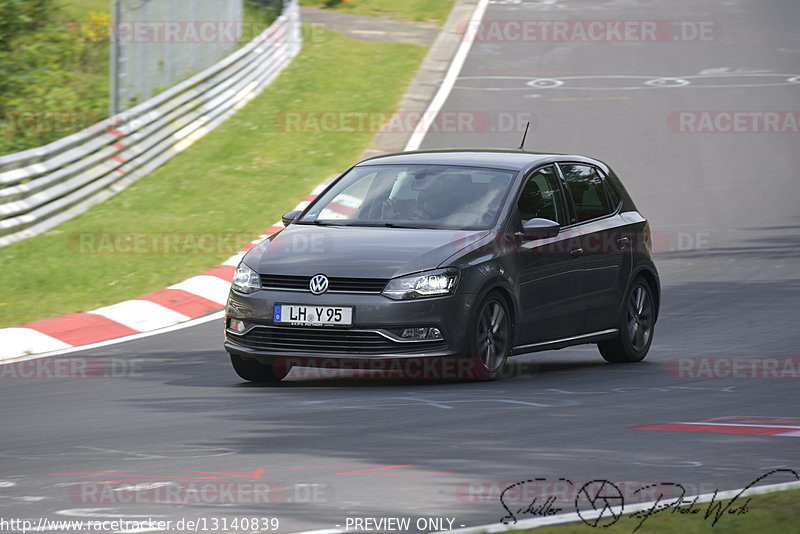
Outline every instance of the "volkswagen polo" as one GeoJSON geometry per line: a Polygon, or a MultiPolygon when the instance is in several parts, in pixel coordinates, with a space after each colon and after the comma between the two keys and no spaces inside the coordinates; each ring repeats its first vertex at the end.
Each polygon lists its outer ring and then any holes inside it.
{"type": "Polygon", "coordinates": [[[614,363],[642,361],[651,346],[659,307],[660,283],[652,256],[649,226],[615,173],[606,164],[588,157],[499,150],[448,150],[411,152],[370,158],[356,165],[333,182],[303,210],[284,214],[284,228],[247,252],[236,270],[226,308],[225,345],[238,376],[252,382],[278,382],[295,366],[359,366],[372,369],[404,369],[414,378],[431,372],[443,379],[447,368],[459,379],[497,379],[510,356],[583,344],[596,343],[603,358],[614,363]]]}

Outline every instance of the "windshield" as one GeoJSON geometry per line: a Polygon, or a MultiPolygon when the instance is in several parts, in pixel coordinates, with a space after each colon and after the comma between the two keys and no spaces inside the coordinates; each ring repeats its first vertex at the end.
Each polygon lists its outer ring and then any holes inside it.
{"type": "Polygon", "coordinates": [[[441,229],[489,229],[495,224],[499,212],[516,172],[492,169],[431,165],[412,165],[408,166],[386,165],[356,167],[339,180],[331,189],[324,194],[300,220],[300,224],[403,227],[441,229]]]}

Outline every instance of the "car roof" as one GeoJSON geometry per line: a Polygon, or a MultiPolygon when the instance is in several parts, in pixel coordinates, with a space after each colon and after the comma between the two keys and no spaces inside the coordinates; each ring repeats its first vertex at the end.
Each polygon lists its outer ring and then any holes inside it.
{"type": "Polygon", "coordinates": [[[518,150],[465,149],[448,149],[444,150],[417,151],[383,155],[370,158],[359,163],[358,166],[364,166],[385,164],[390,165],[411,165],[416,164],[439,165],[468,166],[504,169],[519,171],[531,168],[541,163],[556,161],[581,161],[603,165],[599,161],[581,156],[560,154],[530,152],[518,150]]]}

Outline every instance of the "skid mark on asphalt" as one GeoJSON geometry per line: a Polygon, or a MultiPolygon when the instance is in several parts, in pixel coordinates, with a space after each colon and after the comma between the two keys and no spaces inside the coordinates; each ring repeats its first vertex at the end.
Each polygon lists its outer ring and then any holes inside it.
{"type": "Polygon", "coordinates": [[[177,446],[173,448],[168,447],[148,450],[123,450],[84,446],[75,446],[76,451],[48,454],[34,454],[30,453],[20,454],[14,454],[0,451],[0,458],[6,457],[10,458],[34,460],[120,460],[124,461],[164,459],[189,459],[224,456],[238,454],[238,450],[226,448],[206,447],[185,447],[177,446]]]}
{"type": "MultiPolygon", "coordinates": [[[[360,464],[358,465],[319,466],[272,466],[268,468],[262,467],[246,472],[208,472],[192,470],[182,470],[126,471],[110,470],[93,472],[51,473],[50,476],[89,480],[94,479],[93,482],[106,484],[123,482],[130,485],[125,486],[123,490],[140,489],[147,489],[170,484],[177,481],[199,481],[240,479],[265,480],[268,473],[273,474],[282,470],[298,470],[341,471],[332,474],[336,476],[378,474],[450,474],[450,472],[438,471],[422,472],[408,471],[404,468],[414,468],[415,464],[380,465],[372,464],[360,464]]],[[[55,483],[55,487],[71,486],[75,483],[55,483]]]]}
{"type": "Polygon", "coordinates": [[[447,410],[454,409],[455,405],[480,403],[484,409],[490,406],[494,408],[515,407],[528,407],[539,408],[560,407],[576,405],[577,401],[565,399],[534,402],[526,399],[509,397],[489,397],[479,393],[468,395],[458,395],[450,393],[427,393],[423,396],[413,395],[370,398],[370,405],[363,404],[364,398],[338,398],[323,400],[304,401],[304,404],[328,408],[343,409],[374,409],[390,407],[421,406],[447,410]]]}
{"type": "Polygon", "coordinates": [[[571,397],[583,397],[595,395],[622,394],[632,392],[653,391],[665,393],[690,390],[729,393],[734,391],[737,386],[717,387],[666,386],[662,387],[636,387],[614,388],[606,390],[573,391],[560,389],[550,389],[528,392],[523,395],[512,395],[503,390],[477,391],[466,393],[436,392],[410,392],[406,395],[369,397],[369,404],[364,404],[364,397],[332,397],[327,399],[303,401],[303,404],[317,408],[360,410],[368,410],[398,407],[419,406],[447,410],[455,409],[466,404],[472,411],[477,407],[483,409],[523,408],[555,408],[581,405],[581,401],[571,397]]]}
{"type": "Polygon", "coordinates": [[[211,472],[191,470],[182,470],[177,474],[168,474],[167,470],[145,471],[118,471],[114,470],[93,472],[51,473],[51,476],[78,477],[101,478],[116,482],[133,479],[138,480],[150,479],[167,480],[219,480],[225,478],[256,479],[262,479],[266,471],[266,468],[258,468],[251,472],[211,472]]]}
{"type": "Polygon", "coordinates": [[[727,416],[695,422],[663,423],[633,427],[634,430],[653,431],[687,432],[767,436],[800,437],[800,418],[776,417],[747,417],[727,416]]]}

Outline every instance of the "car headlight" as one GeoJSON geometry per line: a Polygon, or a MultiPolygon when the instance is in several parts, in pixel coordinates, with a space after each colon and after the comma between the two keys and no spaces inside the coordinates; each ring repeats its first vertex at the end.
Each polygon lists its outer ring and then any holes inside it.
{"type": "Polygon", "coordinates": [[[241,293],[249,294],[259,290],[260,288],[260,276],[243,262],[241,262],[235,271],[232,282],[233,289],[241,293]]]}
{"type": "Polygon", "coordinates": [[[405,300],[439,296],[451,294],[455,291],[456,284],[459,274],[457,269],[450,268],[426,272],[390,280],[382,293],[385,296],[397,300],[405,300]]]}

